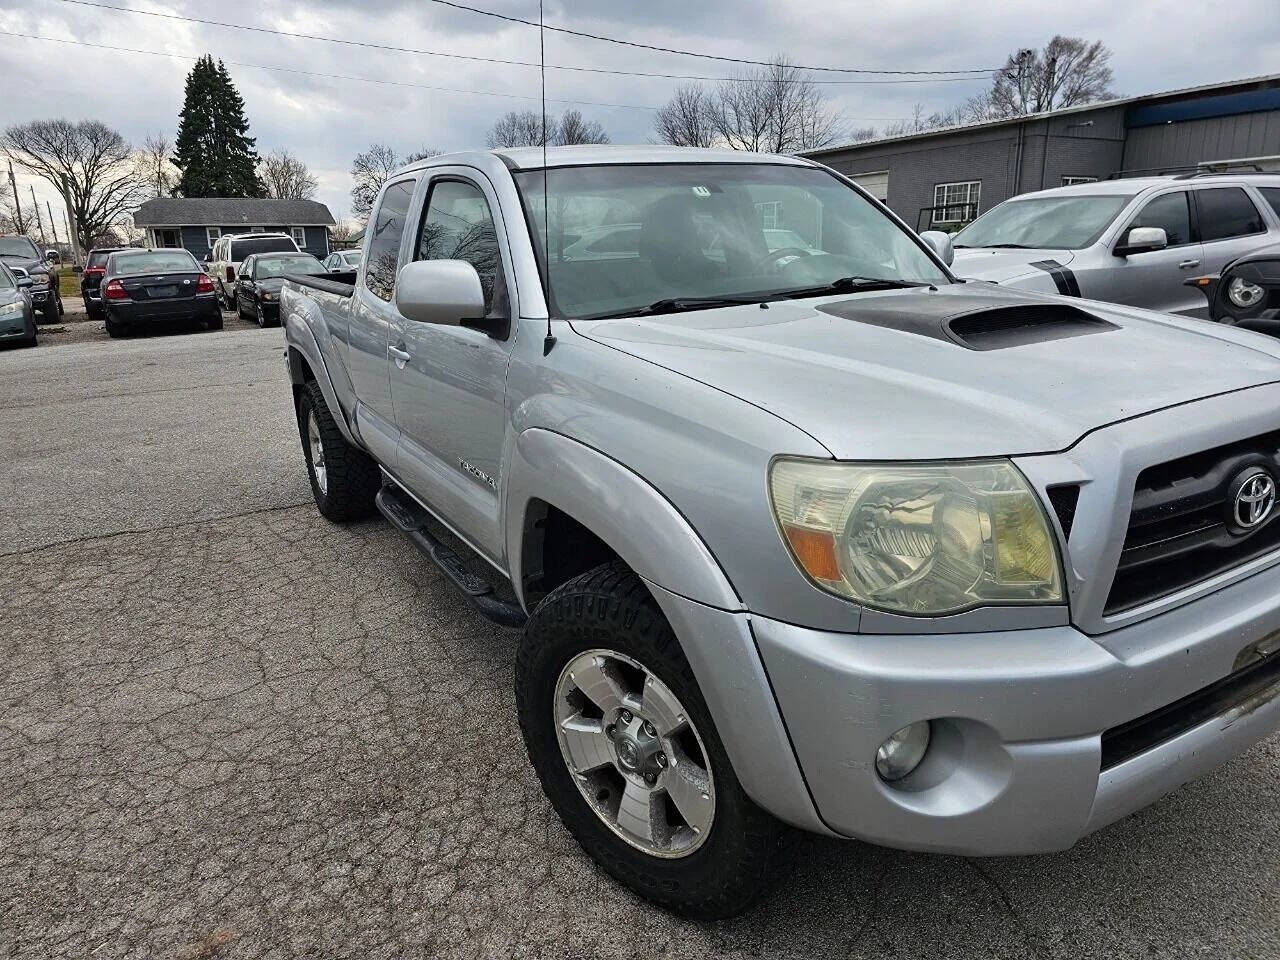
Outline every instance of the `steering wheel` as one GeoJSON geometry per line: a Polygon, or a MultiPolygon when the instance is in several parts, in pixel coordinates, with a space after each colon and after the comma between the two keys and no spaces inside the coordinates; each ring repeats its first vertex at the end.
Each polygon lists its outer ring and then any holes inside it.
{"type": "Polygon", "coordinates": [[[752,271],[754,272],[788,255],[797,255],[807,257],[812,255],[809,250],[795,246],[785,246],[769,252],[763,257],[756,261],[752,266],[752,271]]]}

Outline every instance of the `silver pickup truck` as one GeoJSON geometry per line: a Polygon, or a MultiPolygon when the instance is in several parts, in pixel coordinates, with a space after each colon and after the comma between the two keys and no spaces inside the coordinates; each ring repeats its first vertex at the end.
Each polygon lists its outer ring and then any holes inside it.
{"type": "Polygon", "coordinates": [[[493,621],[522,628],[514,685],[525,746],[550,801],[576,839],[607,871],[645,897],[692,917],[723,917],[750,906],[787,859],[789,827],[908,849],[988,856],[1060,850],[1248,748],[1280,727],[1280,342],[1247,331],[1101,303],[957,281],[936,252],[853,182],[805,159],[656,147],[570,147],[437,156],[393,174],[375,203],[358,272],[289,280],[281,293],[287,359],[305,460],[319,511],[340,522],[382,511],[493,621]]]}

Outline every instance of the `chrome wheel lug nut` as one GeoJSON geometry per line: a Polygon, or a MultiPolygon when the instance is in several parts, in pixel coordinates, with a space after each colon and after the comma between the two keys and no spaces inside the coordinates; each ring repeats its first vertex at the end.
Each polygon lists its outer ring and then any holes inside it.
{"type": "Polygon", "coordinates": [[[662,768],[666,768],[668,763],[667,757],[664,753],[660,753],[655,756],[655,761],[658,767],[662,768]]]}
{"type": "Polygon", "coordinates": [[[620,719],[622,723],[627,724],[631,723],[633,719],[633,716],[629,710],[623,709],[620,713],[620,719]]]}
{"type": "Polygon", "coordinates": [[[615,724],[609,724],[605,730],[606,736],[611,740],[616,739],[617,729],[615,724]]]}
{"type": "Polygon", "coordinates": [[[652,773],[645,773],[644,778],[646,784],[651,785],[656,784],[656,775],[652,773]]]}
{"type": "Polygon", "coordinates": [[[646,721],[644,724],[643,729],[646,734],[651,737],[656,737],[657,733],[656,728],[652,722],[646,721]]]}

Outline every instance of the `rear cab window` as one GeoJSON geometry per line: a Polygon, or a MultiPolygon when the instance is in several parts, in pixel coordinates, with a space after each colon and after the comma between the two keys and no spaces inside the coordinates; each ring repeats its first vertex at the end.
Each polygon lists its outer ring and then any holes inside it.
{"type": "Polygon", "coordinates": [[[370,222],[369,254],[365,270],[365,286],[378,298],[388,302],[393,299],[400,250],[406,220],[417,180],[408,179],[393,183],[386,188],[376,213],[370,222]]]}
{"type": "Polygon", "coordinates": [[[1201,241],[1206,242],[1263,233],[1266,228],[1261,214],[1242,187],[1216,187],[1196,190],[1201,241]]]}

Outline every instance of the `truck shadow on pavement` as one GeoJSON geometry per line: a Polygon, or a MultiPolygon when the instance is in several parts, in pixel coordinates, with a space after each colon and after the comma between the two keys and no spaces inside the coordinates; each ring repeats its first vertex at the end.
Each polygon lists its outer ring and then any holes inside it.
{"type": "Polygon", "coordinates": [[[381,522],[334,527],[307,505],[40,547],[8,555],[0,617],[0,954],[38,957],[591,957],[1264,957],[1280,948],[1279,740],[1272,738],[1218,772],[1062,853],[1034,858],[974,860],[882,850],[854,842],[801,839],[797,869],[756,912],[718,924],[692,924],[657,910],[612,882],[576,846],[547,804],[527,761],[515,716],[512,675],[515,634],[482,621],[410,545],[381,522]]]}

